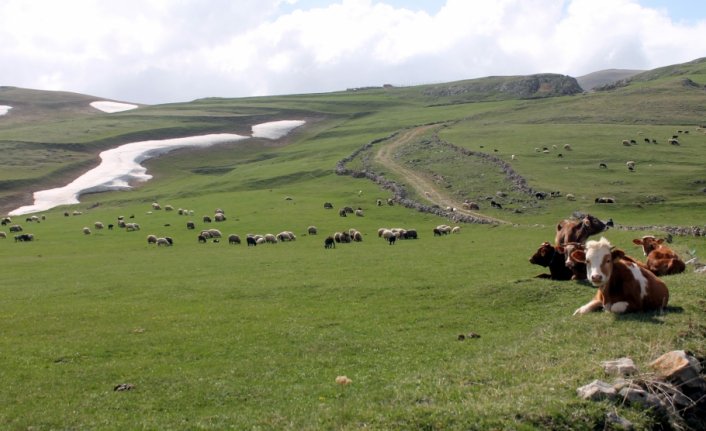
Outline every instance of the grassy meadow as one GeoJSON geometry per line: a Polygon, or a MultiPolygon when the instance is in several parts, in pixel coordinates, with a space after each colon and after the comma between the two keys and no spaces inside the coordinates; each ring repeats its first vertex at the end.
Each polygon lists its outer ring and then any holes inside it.
{"type": "MultiPolygon", "coordinates": [[[[541,242],[553,240],[556,223],[578,210],[614,220],[617,228],[604,233],[615,245],[642,259],[632,239],[668,226],[703,226],[706,213],[706,135],[701,127],[706,93],[680,84],[685,76],[703,83],[704,66],[698,62],[680,66],[681,76],[659,75],[612,91],[545,99],[466,102],[425,96],[420,87],[241,99],[207,99],[110,114],[75,111],[70,119],[38,110],[27,120],[0,121],[0,202],[4,213],[18,207],[30,192],[82,173],[101,149],[137,140],[221,132],[248,133],[249,125],[279,119],[306,119],[308,124],[278,142],[256,139],[199,150],[179,150],[145,163],[154,178],[130,191],[84,195],[80,204],[48,210],[41,224],[14,217],[37,240],[24,243],[0,238],[3,271],[0,286],[0,428],[12,430],[134,429],[375,430],[603,429],[606,412],[615,411],[642,429],[659,428],[663,419],[635,406],[579,400],[575,388],[605,377],[599,362],[628,356],[646,373],[648,363],[667,351],[681,348],[706,358],[706,300],[703,277],[689,266],[684,274],[664,277],[672,295],[668,311],[620,316],[605,313],[571,316],[596,293],[585,283],[536,279],[544,269],[527,262],[541,242]],[[479,200],[481,212],[508,222],[496,225],[462,224],[460,234],[433,238],[432,228],[450,220],[399,206],[375,206],[375,201],[392,195],[369,180],[334,174],[336,163],[370,142],[412,127],[435,124],[430,133],[399,149],[395,157],[458,200],[479,200]],[[197,232],[185,229],[187,220],[231,234],[295,232],[296,241],[250,247],[222,242],[197,243],[197,232]],[[452,146],[493,155],[509,163],[533,189],[575,194],[575,202],[563,197],[541,201],[515,191],[498,168],[451,150],[452,146]],[[375,234],[380,227],[415,228],[421,237],[389,245],[375,234]],[[324,250],[325,236],[351,228],[362,231],[363,241],[324,250]],[[95,221],[117,224],[118,215],[140,224],[140,232],[92,228],[95,221]],[[502,210],[492,209],[483,198],[501,190],[511,195],[502,210]],[[147,234],[173,237],[174,247],[147,245],[147,234]],[[192,217],[150,207],[153,202],[194,211],[192,217]],[[364,217],[338,217],[338,207],[364,208],[364,217]],[[204,224],[217,208],[225,210],[226,222],[204,224]],[[594,204],[597,196],[616,197],[614,205],[594,204]],[[341,374],[353,380],[348,386],[335,384],[341,374]],[[666,143],[680,129],[679,147],[666,143]],[[627,171],[626,160],[637,162],[636,172],[627,171]],[[317,225],[319,235],[307,235],[308,225],[317,225]],[[459,340],[459,335],[473,332],[481,337],[459,340]],[[119,384],[132,384],[130,391],[114,391],[119,384]],[[622,146],[623,139],[636,139],[637,146],[622,146]],[[78,209],[83,215],[63,216],[78,209]]],[[[703,237],[675,236],[672,245],[684,258],[706,256],[703,237]]],[[[404,180],[372,160],[382,140],[350,162],[404,184],[404,180]]],[[[409,189],[410,195],[424,204],[424,194],[409,189]]]]}

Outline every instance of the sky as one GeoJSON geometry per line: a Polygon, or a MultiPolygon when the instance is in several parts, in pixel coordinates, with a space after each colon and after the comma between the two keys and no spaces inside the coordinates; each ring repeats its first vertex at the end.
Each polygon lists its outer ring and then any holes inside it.
{"type": "Polygon", "coordinates": [[[204,97],[240,97],[327,92],[387,84],[402,86],[436,83],[498,75],[523,75],[537,73],[557,73],[576,77],[604,69],[650,69],[706,57],[706,4],[701,0],[133,0],[0,0],[0,86],[69,91],[125,102],[151,104],[185,102],[204,97]]]}

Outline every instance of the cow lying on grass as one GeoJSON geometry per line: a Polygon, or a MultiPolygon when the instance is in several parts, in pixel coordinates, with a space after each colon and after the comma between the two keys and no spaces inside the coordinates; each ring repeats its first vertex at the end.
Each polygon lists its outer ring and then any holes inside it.
{"type": "Polygon", "coordinates": [[[565,264],[565,258],[563,253],[559,253],[549,242],[543,242],[536,252],[530,257],[529,262],[538,265],[549,268],[550,274],[540,274],[535,277],[537,278],[548,278],[554,280],[571,280],[573,273],[565,264]]]}
{"type": "Polygon", "coordinates": [[[573,314],[585,314],[602,308],[607,311],[618,313],[648,311],[663,309],[668,304],[669,294],[666,284],[649,270],[639,265],[624,254],[622,250],[613,248],[608,239],[602,238],[598,241],[588,241],[585,246],[585,250],[575,250],[571,256],[575,261],[585,263],[587,270],[587,278],[598,290],[592,300],[576,310],[573,314]]]}
{"type": "Polygon", "coordinates": [[[664,239],[658,239],[653,236],[645,236],[642,238],[633,240],[634,244],[642,246],[644,254],[646,257],[646,267],[658,276],[676,274],[685,271],[685,264],[673,250],[667,246],[663,244],[664,239]]]}

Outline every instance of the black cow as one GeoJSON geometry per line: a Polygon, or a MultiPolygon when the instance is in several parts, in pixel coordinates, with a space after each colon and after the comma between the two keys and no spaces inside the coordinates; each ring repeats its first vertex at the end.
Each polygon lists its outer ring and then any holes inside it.
{"type": "Polygon", "coordinates": [[[540,274],[535,277],[538,278],[548,278],[554,280],[570,280],[573,275],[573,271],[565,266],[565,256],[563,253],[559,253],[549,242],[543,242],[538,249],[530,258],[528,262],[545,267],[549,267],[550,274],[540,274]]]}

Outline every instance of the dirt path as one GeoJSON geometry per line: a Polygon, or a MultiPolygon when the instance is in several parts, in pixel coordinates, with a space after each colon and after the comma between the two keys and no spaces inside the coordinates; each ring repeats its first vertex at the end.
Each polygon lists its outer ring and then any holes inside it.
{"type": "Polygon", "coordinates": [[[455,199],[438,188],[435,183],[422,174],[406,167],[395,160],[394,155],[397,149],[417,139],[422,135],[437,126],[428,125],[415,128],[402,132],[398,136],[382,145],[375,154],[374,161],[404,179],[405,183],[416,191],[419,196],[428,200],[431,204],[435,204],[442,208],[452,207],[456,208],[455,212],[486,220],[495,223],[509,223],[509,222],[464,209],[461,202],[455,199]]]}

